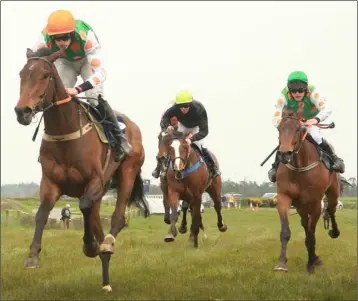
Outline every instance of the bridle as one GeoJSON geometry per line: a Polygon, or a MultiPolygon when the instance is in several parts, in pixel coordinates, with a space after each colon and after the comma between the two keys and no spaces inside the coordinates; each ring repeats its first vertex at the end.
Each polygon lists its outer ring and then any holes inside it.
{"type": "Polygon", "coordinates": [[[62,100],[54,101],[52,100],[50,104],[44,108],[45,100],[49,91],[50,85],[53,81],[53,65],[46,59],[42,57],[32,57],[27,60],[27,62],[28,62],[32,60],[41,60],[45,62],[50,66],[51,72],[47,86],[45,92],[40,96],[40,100],[32,109],[31,107],[32,113],[33,118],[37,113],[42,111],[44,113],[53,107],[59,105],[66,103],[72,100],[71,95],[66,98],[62,100]]]}

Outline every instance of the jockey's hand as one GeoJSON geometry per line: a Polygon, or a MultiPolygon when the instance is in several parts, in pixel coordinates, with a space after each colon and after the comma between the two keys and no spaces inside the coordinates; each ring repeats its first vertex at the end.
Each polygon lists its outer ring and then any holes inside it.
{"type": "Polygon", "coordinates": [[[318,121],[315,119],[311,119],[307,120],[304,124],[304,125],[309,126],[310,126],[318,124],[318,121]]]}
{"type": "Polygon", "coordinates": [[[174,131],[174,127],[170,125],[170,126],[167,127],[167,131],[174,131]]]}
{"type": "Polygon", "coordinates": [[[65,88],[67,94],[71,96],[75,96],[78,95],[78,91],[74,88],[65,88]]]}

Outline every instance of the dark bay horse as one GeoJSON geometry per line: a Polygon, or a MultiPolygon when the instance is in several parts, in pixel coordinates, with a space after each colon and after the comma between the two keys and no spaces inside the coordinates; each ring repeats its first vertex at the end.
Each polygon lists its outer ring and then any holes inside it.
{"type": "MultiPolygon", "coordinates": [[[[170,227],[168,233],[165,238],[166,243],[173,241],[177,234],[176,224],[178,220],[178,214],[177,210],[180,200],[186,201],[190,206],[192,215],[191,234],[194,243],[194,247],[198,248],[198,234],[200,228],[204,229],[202,225],[202,219],[200,209],[202,201],[202,195],[205,191],[209,193],[214,203],[214,207],[216,211],[218,220],[217,223],[218,228],[221,232],[225,232],[227,228],[223,221],[221,213],[221,176],[212,179],[207,167],[198,151],[194,150],[193,146],[185,133],[175,132],[171,130],[161,132],[160,136],[159,147],[159,157],[169,157],[169,167],[166,174],[166,181],[161,182],[162,189],[168,189],[163,199],[167,200],[167,204],[164,203],[166,211],[166,218],[171,208],[170,219],[170,227]]],[[[217,158],[213,156],[216,162],[217,164],[217,158]]]]}
{"type": "MultiPolygon", "coordinates": [[[[277,170],[277,208],[281,222],[281,231],[280,235],[281,245],[281,251],[278,262],[275,268],[276,271],[288,271],[286,252],[287,245],[291,235],[288,218],[291,204],[295,206],[301,218],[301,224],[305,231],[306,236],[305,243],[308,254],[307,271],[310,273],[314,272],[314,267],[322,264],[322,262],[316,254],[315,244],[316,246],[315,233],[316,226],[321,214],[321,200],[326,192],[328,200],[327,211],[332,223],[332,228],[328,233],[331,238],[337,238],[340,233],[336,222],[335,215],[338,198],[342,192],[341,179],[340,174],[335,172],[331,167],[327,155],[317,148],[313,139],[307,133],[307,128],[301,125],[301,115],[285,108],[282,116],[282,120],[278,128],[279,132],[279,144],[278,157],[280,163],[277,170]]],[[[329,126],[321,125],[317,125],[323,128],[329,126]]]]}
{"type": "Polygon", "coordinates": [[[145,156],[140,128],[124,114],[120,114],[125,123],[129,142],[133,147],[133,151],[126,156],[121,162],[115,162],[114,154],[98,128],[100,124],[93,120],[88,113],[89,108],[77,99],[69,97],[58,74],[53,62],[63,54],[61,50],[52,54],[48,49],[43,48],[34,53],[29,48],[26,53],[27,61],[20,73],[20,98],[15,108],[17,119],[19,123],[26,126],[30,124],[34,116],[39,112],[43,112],[45,131],[41,145],[39,161],[42,168],[42,177],[40,187],[40,205],[37,213],[35,230],[28,257],[23,265],[27,268],[40,267],[40,255],[43,231],[50,212],[61,195],[65,194],[69,196],[79,198],[79,207],[83,215],[84,221],[83,251],[86,256],[93,257],[99,255],[102,263],[103,283],[103,291],[112,291],[109,281],[109,263],[111,255],[114,251],[115,238],[125,225],[125,209],[128,204],[133,203],[146,207],[146,203],[143,199],[143,183],[140,175],[145,156]],[[100,219],[100,206],[102,197],[110,186],[111,181],[117,183],[117,201],[111,220],[111,228],[109,234],[104,235],[100,219]]]}

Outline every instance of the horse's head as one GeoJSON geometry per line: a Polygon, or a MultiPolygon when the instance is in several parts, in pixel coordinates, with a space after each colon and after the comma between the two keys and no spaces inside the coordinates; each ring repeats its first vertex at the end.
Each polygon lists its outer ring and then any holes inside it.
{"type": "Polygon", "coordinates": [[[296,113],[290,109],[284,108],[282,115],[282,119],[278,127],[279,133],[279,142],[280,146],[278,151],[278,155],[279,161],[285,164],[292,162],[293,153],[298,151],[302,142],[302,138],[305,131],[307,127],[301,126],[302,115],[300,113],[296,113]]]}
{"type": "Polygon", "coordinates": [[[174,131],[169,129],[169,130],[165,131],[160,134],[160,138],[159,154],[164,156],[168,154],[170,155],[170,159],[173,163],[173,170],[175,174],[175,179],[179,180],[183,179],[184,175],[184,169],[187,164],[191,148],[191,141],[187,138],[189,134],[174,131]]]}
{"type": "MultiPolygon", "coordinates": [[[[20,98],[15,108],[18,122],[23,125],[29,125],[36,114],[37,113],[44,110],[52,105],[56,88],[56,84],[53,78],[58,75],[57,71],[53,64],[55,60],[64,54],[63,49],[55,53],[51,53],[49,49],[45,48],[40,48],[35,54],[31,49],[27,49],[27,61],[20,73],[20,98]]],[[[64,91],[63,85],[62,90],[64,91]]]]}

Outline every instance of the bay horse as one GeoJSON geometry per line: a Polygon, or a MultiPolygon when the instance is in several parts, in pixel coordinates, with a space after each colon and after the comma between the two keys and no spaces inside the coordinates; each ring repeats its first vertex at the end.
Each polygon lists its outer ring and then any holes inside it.
{"type": "MultiPolygon", "coordinates": [[[[308,129],[301,125],[302,116],[285,107],[283,111],[281,122],[278,127],[279,133],[279,148],[277,153],[279,162],[276,179],[277,183],[277,208],[281,223],[280,242],[281,240],[281,250],[277,265],[275,266],[274,270],[279,271],[288,271],[287,258],[286,253],[287,245],[291,235],[288,217],[291,204],[295,206],[297,211],[301,218],[301,224],[305,231],[306,236],[305,240],[305,244],[308,254],[307,269],[308,273],[313,273],[316,266],[322,265],[322,261],[316,254],[316,247],[315,232],[316,226],[321,214],[321,201],[326,193],[328,201],[327,212],[331,221],[332,227],[328,232],[330,238],[337,238],[340,234],[335,217],[336,207],[338,199],[342,192],[341,178],[340,174],[334,171],[327,154],[320,150],[317,144],[308,133],[308,129]]],[[[329,128],[329,125],[317,124],[322,128],[329,128]]]]}
{"type": "MultiPolygon", "coordinates": [[[[190,205],[192,216],[191,235],[195,249],[198,247],[198,235],[200,227],[204,231],[200,209],[202,201],[202,195],[206,190],[212,198],[217,215],[217,226],[220,232],[225,232],[227,228],[223,221],[221,213],[221,189],[222,187],[221,176],[212,179],[209,171],[198,150],[194,150],[196,146],[187,139],[189,133],[183,133],[169,129],[161,132],[159,144],[159,157],[167,157],[168,159],[164,168],[168,168],[163,172],[166,174],[165,181],[161,181],[161,188],[165,190],[163,199],[165,210],[165,221],[168,221],[169,208],[171,209],[170,216],[170,225],[168,233],[164,239],[167,243],[174,241],[177,234],[176,224],[178,220],[178,214],[177,210],[180,200],[186,201],[190,205]]],[[[187,232],[182,223],[182,229],[181,233],[187,232]]],[[[214,160],[218,164],[215,156],[213,156],[214,160]]]]}
{"type": "Polygon", "coordinates": [[[36,217],[35,230],[28,257],[24,263],[24,268],[35,268],[40,267],[40,258],[42,235],[50,212],[61,195],[65,194],[71,197],[79,197],[79,207],[83,215],[84,220],[83,253],[90,258],[99,255],[102,265],[103,290],[107,292],[112,291],[109,280],[109,263],[111,256],[114,252],[115,238],[125,225],[125,210],[127,205],[134,203],[144,208],[146,217],[149,213],[147,205],[143,198],[143,183],[140,175],[145,156],[140,129],[133,121],[123,114],[118,115],[125,124],[129,141],[134,149],[121,162],[115,162],[114,154],[101,128],[101,124],[94,119],[94,111],[90,112],[91,106],[75,97],[68,96],[53,62],[64,54],[61,50],[52,54],[47,48],[41,48],[35,53],[29,48],[26,53],[27,61],[20,73],[20,98],[15,108],[17,120],[21,125],[28,126],[37,112],[43,112],[42,116],[44,120],[45,130],[40,149],[39,161],[42,168],[42,175],[40,187],[40,204],[36,217]],[[110,187],[111,183],[116,183],[117,189],[117,199],[115,208],[111,218],[111,228],[105,237],[102,227],[100,217],[100,206],[102,197],[110,187]]]}

